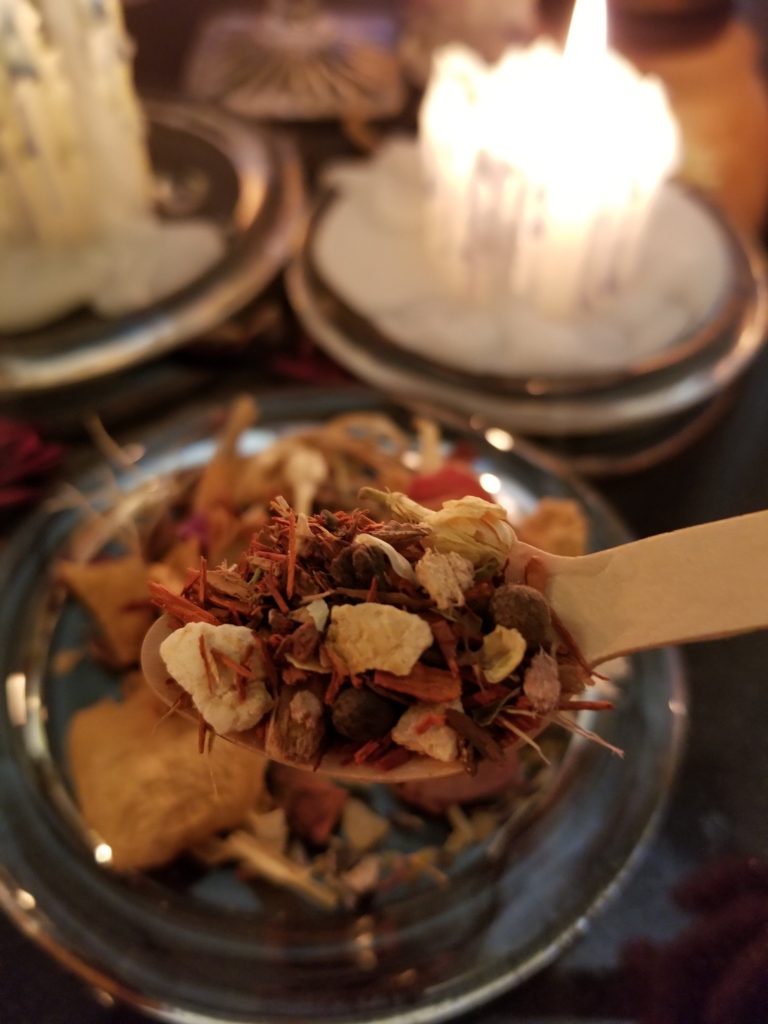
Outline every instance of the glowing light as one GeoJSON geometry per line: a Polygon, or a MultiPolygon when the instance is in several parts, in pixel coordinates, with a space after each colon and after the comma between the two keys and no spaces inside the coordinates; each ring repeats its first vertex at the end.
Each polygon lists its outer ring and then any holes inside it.
{"type": "Polygon", "coordinates": [[[23,889],[17,889],[15,896],[17,905],[21,910],[28,911],[35,909],[36,905],[36,898],[30,893],[23,889]]]}
{"type": "Polygon", "coordinates": [[[112,849],[108,844],[101,842],[94,848],[94,858],[98,864],[107,864],[111,862],[113,854],[112,849]]]}
{"type": "Polygon", "coordinates": [[[17,672],[8,674],[6,681],[6,698],[10,720],[14,726],[21,726],[25,724],[27,719],[26,686],[26,677],[24,673],[17,672]]]}
{"type": "Polygon", "coordinates": [[[487,472],[483,472],[478,478],[481,486],[486,492],[492,495],[498,495],[502,489],[502,483],[499,477],[494,474],[487,472]]]}
{"type": "Polygon", "coordinates": [[[502,451],[509,451],[513,449],[515,442],[513,436],[503,429],[497,428],[490,428],[485,431],[485,439],[494,447],[502,451]]]}

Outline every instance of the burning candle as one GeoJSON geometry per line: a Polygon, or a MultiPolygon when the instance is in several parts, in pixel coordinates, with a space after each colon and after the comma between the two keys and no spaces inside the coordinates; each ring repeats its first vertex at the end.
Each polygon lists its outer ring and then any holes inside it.
{"type": "Polygon", "coordinates": [[[677,128],[660,83],[642,76],[619,55],[607,49],[605,0],[578,0],[564,52],[541,40],[528,48],[509,51],[492,67],[467,50],[453,46],[438,53],[420,116],[420,147],[427,188],[425,212],[427,239],[435,266],[457,292],[484,301],[512,293],[552,316],[568,317],[596,307],[626,289],[637,265],[646,228],[660,187],[678,165],[679,142],[677,128]]]}

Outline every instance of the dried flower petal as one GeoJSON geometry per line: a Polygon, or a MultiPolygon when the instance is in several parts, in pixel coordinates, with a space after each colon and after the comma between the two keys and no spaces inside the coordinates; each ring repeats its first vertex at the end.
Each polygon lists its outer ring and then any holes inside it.
{"type": "Polygon", "coordinates": [[[373,534],[365,533],[356,535],[353,544],[378,548],[386,557],[395,573],[399,576],[411,582],[416,582],[416,576],[410,562],[388,542],[373,534]]]}
{"type": "Polygon", "coordinates": [[[472,586],[474,579],[474,569],[472,563],[455,551],[444,553],[428,550],[415,566],[415,574],[418,581],[427,592],[440,610],[447,610],[465,605],[465,591],[472,586]]]}
{"type": "Polygon", "coordinates": [[[508,521],[506,511],[499,505],[471,495],[459,500],[447,501],[440,509],[429,513],[426,522],[432,532],[432,541],[437,550],[444,552],[454,551],[468,559],[477,568],[502,566],[516,538],[514,531],[508,521]]]}

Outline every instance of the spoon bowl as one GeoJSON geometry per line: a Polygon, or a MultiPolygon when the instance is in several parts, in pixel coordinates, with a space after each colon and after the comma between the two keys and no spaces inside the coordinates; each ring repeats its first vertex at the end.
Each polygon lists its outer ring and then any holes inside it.
{"type": "MultiPolygon", "coordinates": [[[[414,755],[409,761],[386,772],[378,771],[368,765],[357,765],[338,753],[328,752],[323,757],[317,772],[337,779],[370,783],[377,782],[396,783],[455,775],[463,772],[464,766],[459,762],[444,763],[424,756],[414,755]]],[[[148,684],[158,698],[171,707],[185,691],[170,677],[160,654],[160,644],[176,628],[165,614],[157,620],[146,634],[141,651],[141,667],[148,684]]],[[[282,754],[272,749],[268,730],[257,728],[245,731],[223,734],[222,738],[239,746],[291,767],[307,771],[315,770],[313,765],[291,761],[282,754]]],[[[177,713],[197,722],[202,719],[194,708],[177,708],[177,713]]]]}
{"type": "MultiPolygon", "coordinates": [[[[724,637],[768,627],[768,510],[660,535],[581,557],[556,556],[517,541],[509,552],[509,573],[523,580],[534,558],[542,568],[542,584],[550,605],[575,642],[587,665],[594,667],[614,657],[671,644],[724,637]]],[[[462,762],[442,762],[416,754],[405,764],[384,772],[368,764],[356,765],[344,755],[326,752],[318,766],[287,761],[270,739],[270,727],[227,734],[226,739],[248,749],[297,768],[349,780],[391,783],[456,775],[464,770],[462,762]]],[[[171,707],[183,691],[169,676],[158,648],[175,627],[165,615],[149,629],[142,648],[141,665],[148,684],[161,700],[171,707]]],[[[532,739],[550,723],[544,716],[528,735],[532,739]]],[[[197,711],[179,708],[178,712],[199,721],[197,711]]],[[[511,751],[521,740],[504,749],[511,751]]]]}

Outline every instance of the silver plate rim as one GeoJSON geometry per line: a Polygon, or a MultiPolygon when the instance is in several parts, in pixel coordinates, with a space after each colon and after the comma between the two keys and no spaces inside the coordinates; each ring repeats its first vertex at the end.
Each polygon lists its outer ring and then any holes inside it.
{"type": "MultiPolygon", "coordinates": [[[[203,139],[217,149],[238,177],[239,195],[232,217],[243,217],[238,256],[228,253],[198,280],[154,306],[131,315],[106,321],[97,342],[44,356],[24,355],[25,335],[0,335],[0,396],[7,397],[32,394],[89,381],[162,356],[219,325],[250,302],[274,279],[301,241],[306,217],[305,187],[298,152],[289,136],[248,124],[210,106],[181,101],[147,100],[145,106],[150,122],[203,139]],[[255,211],[251,198],[257,190],[267,190],[255,211]],[[267,160],[267,178],[261,170],[267,160]],[[256,214],[267,211],[266,221],[256,214]]],[[[56,322],[40,330],[56,331],[56,322]]]]}

